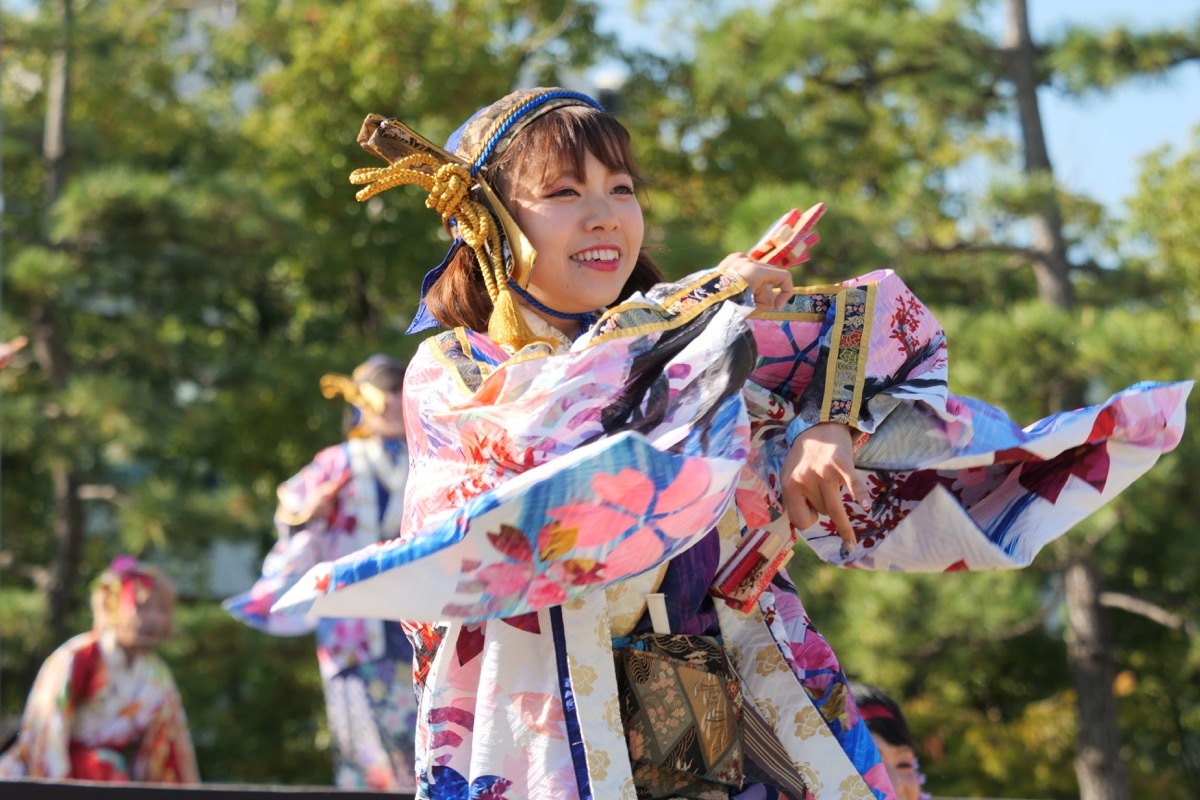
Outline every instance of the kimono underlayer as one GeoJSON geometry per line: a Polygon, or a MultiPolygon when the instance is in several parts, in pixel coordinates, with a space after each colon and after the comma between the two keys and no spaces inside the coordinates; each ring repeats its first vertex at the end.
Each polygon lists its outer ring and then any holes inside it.
{"type": "Polygon", "coordinates": [[[71,779],[122,782],[197,783],[199,779],[194,752],[181,699],[168,667],[153,651],[129,661],[110,630],[102,634],[92,631],[75,636],[52,653],[39,671],[25,709],[17,742],[0,760],[0,778],[71,779]]]}
{"type": "Polygon", "coordinates": [[[345,556],[380,540],[381,531],[398,529],[408,468],[405,442],[375,438],[357,438],[320,451],[308,465],[278,488],[279,501],[275,521],[280,538],[265,559],[261,577],[249,591],[225,601],[224,608],[243,622],[275,636],[292,636],[316,631],[317,652],[334,752],[335,784],[342,789],[366,788],[406,792],[414,787],[413,753],[416,706],[411,683],[412,650],[399,623],[372,618],[321,619],[269,613],[272,605],[315,564],[345,556]]]}
{"type": "Polygon", "coordinates": [[[944,332],[895,274],[882,270],[840,285],[800,289],[781,311],[756,315],[744,281],[713,271],[657,287],[614,308],[572,343],[529,345],[513,356],[479,333],[456,329],[425,340],[407,370],[405,392],[412,469],[401,536],[311,571],[276,607],[332,615],[351,613],[402,618],[416,649],[418,797],[561,800],[635,798],[614,666],[613,639],[649,629],[645,593],[664,593],[672,633],[719,635],[741,682],[746,720],[773,741],[765,750],[746,735],[746,783],[734,798],[883,798],[891,795],[884,767],[850,697],[839,661],[811,623],[787,574],[781,571],[745,613],[708,594],[714,575],[743,538],[767,528],[792,541],[777,479],[791,437],[819,421],[847,423],[859,432],[856,462],[870,488],[869,507],[851,512],[860,547],[846,557],[827,518],[801,535],[825,561],[853,568],[940,572],[1027,566],[1041,547],[1109,500],[1180,441],[1188,383],[1137,385],[1094,407],[1050,417],[1023,430],[985,403],[948,394],[944,332]]]}

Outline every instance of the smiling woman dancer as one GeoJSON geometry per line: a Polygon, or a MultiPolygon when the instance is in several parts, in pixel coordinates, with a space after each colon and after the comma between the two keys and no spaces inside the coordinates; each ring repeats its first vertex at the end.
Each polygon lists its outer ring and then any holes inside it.
{"type": "Polygon", "coordinates": [[[1178,441],[1188,383],[1136,387],[1097,407],[1056,417],[1023,431],[986,404],[948,394],[944,337],[936,321],[894,274],[884,270],[838,285],[794,290],[787,267],[803,260],[806,225],[787,217],[779,239],[675,283],[665,283],[642,250],[644,230],[628,133],[590,98],[562,88],[518,91],[479,111],[440,149],[398,121],[368,116],[359,141],[390,166],[354,173],[361,200],[405,182],[420,185],[455,240],[445,261],[426,277],[415,330],[437,323],[451,329],[424,341],[406,373],[405,408],[413,473],[400,537],[312,571],[280,605],[325,614],[372,614],[402,618],[416,650],[418,798],[885,798],[894,792],[833,651],[812,626],[782,563],[800,534],[828,562],[878,569],[941,570],[1023,567],[1040,547],[1112,497],[1178,441]]]}

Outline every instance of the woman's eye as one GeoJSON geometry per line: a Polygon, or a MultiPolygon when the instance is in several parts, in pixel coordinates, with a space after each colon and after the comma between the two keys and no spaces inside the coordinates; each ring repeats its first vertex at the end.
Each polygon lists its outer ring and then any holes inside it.
{"type": "Polygon", "coordinates": [[[547,196],[550,197],[565,197],[577,195],[579,193],[573,188],[565,187],[551,191],[547,196]]]}
{"type": "Polygon", "coordinates": [[[635,188],[630,184],[620,184],[613,189],[614,193],[626,195],[631,195],[635,194],[635,188]]]}

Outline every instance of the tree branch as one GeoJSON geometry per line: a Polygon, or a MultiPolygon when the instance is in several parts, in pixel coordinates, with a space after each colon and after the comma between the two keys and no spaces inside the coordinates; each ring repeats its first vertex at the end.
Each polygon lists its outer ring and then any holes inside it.
{"type": "Polygon", "coordinates": [[[1119,592],[1104,592],[1100,594],[1099,601],[1102,606],[1119,609],[1141,616],[1169,629],[1181,630],[1190,638],[1195,638],[1200,630],[1195,621],[1170,611],[1150,601],[1119,592]]]}
{"type": "Polygon", "coordinates": [[[929,241],[903,246],[907,252],[928,255],[952,255],[966,253],[984,253],[1014,255],[1018,255],[1031,260],[1038,259],[1040,254],[1031,248],[996,242],[975,242],[959,240],[945,245],[935,244],[929,241]]]}

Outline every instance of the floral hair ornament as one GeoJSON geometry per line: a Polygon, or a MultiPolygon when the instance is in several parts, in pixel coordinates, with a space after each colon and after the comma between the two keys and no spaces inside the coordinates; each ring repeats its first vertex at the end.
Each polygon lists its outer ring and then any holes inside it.
{"type": "Polygon", "coordinates": [[[156,569],[150,566],[142,564],[137,558],[129,555],[119,555],[112,560],[109,567],[98,576],[92,585],[94,613],[101,610],[108,614],[114,613],[118,607],[134,607],[140,599],[144,601],[160,578],[156,569]]]}
{"type": "Polygon", "coordinates": [[[455,238],[445,259],[425,276],[421,290],[421,303],[407,332],[412,333],[437,325],[423,299],[462,245],[472,249],[494,307],[487,330],[492,340],[519,348],[538,339],[529,329],[519,311],[515,295],[525,296],[536,253],[485,178],[485,166],[504,151],[517,133],[546,112],[566,106],[587,106],[603,112],[603,107],[587,95],[562,88],[537,88],[517,91],[476,112],[450,138],[442,149],[398,120],[368,114],[357,137],[361,147],[387,161],[388,167],[355,170],[350,176],[351,183],[364,186],[355,196],[361,202],[398,185],[417,184],[430,193],[425,205],[439,213],[446,228],[455,238]]]}

